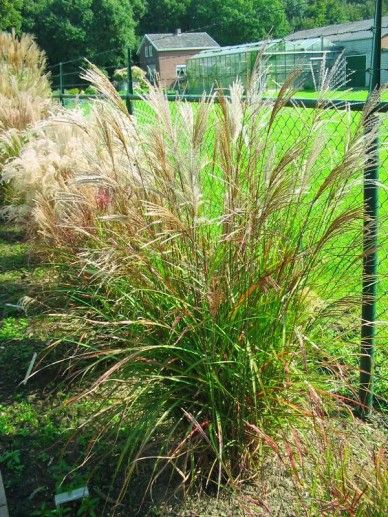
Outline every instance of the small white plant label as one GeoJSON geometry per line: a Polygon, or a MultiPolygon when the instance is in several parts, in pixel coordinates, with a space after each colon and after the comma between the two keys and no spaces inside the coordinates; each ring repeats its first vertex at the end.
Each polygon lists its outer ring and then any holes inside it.
{"type": "Polygon", "coordinates": [[[58,494],[55,495],[55,505],[58,507],[63,504],[78,500],[89,496],[89,491],[87,486],[58,494]]]}

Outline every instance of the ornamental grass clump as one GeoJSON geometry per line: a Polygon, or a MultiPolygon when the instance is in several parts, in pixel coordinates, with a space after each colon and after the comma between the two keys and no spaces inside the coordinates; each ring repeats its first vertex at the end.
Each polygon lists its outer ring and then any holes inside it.
{"type": "Polygon", "coordinates": [[[33,38],[29,35],[23,35],[19,38],[14,33],[0,32],[0,127],[1,131],[12,129],[22,130],[47,116],[50,107],[51,97],[51,88],[46,72],[46,60],[44,52],[39,49],[33,38]]]}
{"type": "Polygon", "coordinates": [[[48,76],[46,72],[46,58],[44,52],[39,49],[32,36],[28,35],[16,36],[14,32],[0,32],[0,179],[3,166],[8,159],[17,156],[24,144],[29,138],[32,127],[41,120],[47,117],[52,106],[51,95],[51,88],[48,76]]]}
{"type": "MultiPolygon", "coordinates": [[[[68,374],[88,385],[81,396],[102,398],[102,409],[91,419],[99,424],[96,438],[111,433],[121,446],[116,472],[124,473],[121,496],[140,464],[150,465],[148,490],[161,475],[173,470],[185,488],[197,483],[208,489],[254,476],[264,435],[308,415],[308,393],[313,384],[323,396],[342,383],[342,379],[316,369],[322,336],[332,335],[333,326],[359,302],[349,295],[359,263],[362,207],[357,191],[372,135],[364,133],[361,119],[353,123],[350,112],[343,139],[335,152],[327,147],[330,123],[325,110],[292,110],[297,134],[284,145],[285,117],[291,114],[285,106],[293,94],[297,72],[287,80],[275,100],[264,100],[260,77],[254,77],[246,93],[238,82],[230,89],[230,96],[215,95],[194,105],[177,99],[172,109],[162,91],[150,86],[142,121],[129,115],[123,102],[105,76],[92,66],[84,75],[101,92],[88,119],[70,112],[48,123],[45,131],[60,123],[77,131],[77,160],[59,174],[59,163],[50,162],[61,178],[52,189],[42,189],[38,181],[30,206],[40,241],[47,244],[57,263],[62,260],[70,288],[71,323],[78,322],[80,341],[70,350],[68,374]],[[334,269],[340,282],[332,282],[334,269]]],[[[21,160],[9,164],[8,175],[17,177],[21,160]]]]}

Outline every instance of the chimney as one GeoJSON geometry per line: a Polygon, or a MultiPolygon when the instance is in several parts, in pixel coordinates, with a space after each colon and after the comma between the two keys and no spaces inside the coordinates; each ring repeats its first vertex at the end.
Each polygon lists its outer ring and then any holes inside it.
{"type": "Polygon", "coordinates": [[[181,28],[177,28],[175,31],[175,35],[178,36],[180,36],[182,32],[181,33],[181,28]]]}

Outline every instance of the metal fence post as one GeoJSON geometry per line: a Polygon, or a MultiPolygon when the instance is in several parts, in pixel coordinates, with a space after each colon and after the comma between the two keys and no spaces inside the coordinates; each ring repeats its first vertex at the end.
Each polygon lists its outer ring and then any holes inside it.
{"type": "MultiPolygon", "coordinates": [[[[378,207],[378,188],[377,184],[379,165],[379,140],[377,135],[371,147],[369,161],[364,174],[364,203],[363,284],[361,341],[360,374],[360,398],[361,408],[360,412],[362,417],[367,417],[372,409],[373,397],[373,369],[376,327],[375,329],[377,282],[377,259],[378,207]]],[[[370,94],[380,88],[381,76],[381,36],[382,14],[382,0],[376,0],[373,46],[372,67],[371,81],[369,90],[370,94]]],[[[375,111],[366,122],[366,131],[376,130],[378,123],[378,115],[375,111]]]]}
{"type": "Polygon", "coordinates": [[[132,50],[128,49],[127,54],[127,90],[126,103],[129,114],[133,114],[133,108],[132,101],[130,95],[133,95],[133,90],[132,69],[132,56],[131,51],[132,50]]]}
{"type": "Polygon", "coordinates": [[[63,106],[64,106],[64,100],[63,96],[64,92],[64,81],[63,68],[63,64],[61,61],[59,64],[59,78],[60,96],[60,101],[63,106]]]}

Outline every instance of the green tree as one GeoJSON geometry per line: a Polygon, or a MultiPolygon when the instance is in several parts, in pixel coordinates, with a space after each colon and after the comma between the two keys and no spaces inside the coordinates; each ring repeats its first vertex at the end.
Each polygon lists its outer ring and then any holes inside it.
{"type": "Polygon", "coordinates": [[[146,0],[146,6],[145,13],[139,24],[139,33],[142,35],[146,33],[172,32],[177,28],[181,28],[185,30],[192,28],[187,25],[187,14],[189,11],[192,0],[146,0]]]}
{"type": "Polygon", "coordinates": [[[193,27],[203,27],[221,44],[236,44],[260,40],[269,36],[276,37],[286,35],[290,29],[286,19],[284,6],[281,0],[193,0],[188,15],[186,25],[193,27]]]}
{"type": "MultiPolygon", "coordinates": [[[[93,15],[87,36],[87,49],[92,59],[96,54],[114,49],[119,51],[98,56],[97,63],[102,64],[118,65],[123,64],[123,59],[125,56],[125,52],[128,47],[135,48],[137,39],[135,34],[136,24],[134,18],[133,3],[129,0],[93,0],[91,8],[93,15]]],[[[140,6],[140,2],[135,2],[136,9],[140,6]]]]}
{"type": "Polygon", "coordinates": [[[304,27],[304,21],[306,16],[306,12],[308,8],[307,1],[293,0],[283,0],[283,3],[287,19],[291,29],[298,30],[304,27]]]}
{"type": "Polygon", "coordinates": [[[0,30],[9,30],[14,29],[19,33],[22,23],[22,18],[21,11],[23,0],[0,0],[0,30]]]}
{"type": "MultiPolygon", "coordinates": [[[[296,30],[307,28],[311,28],[328,25],[371,18],[374,16],[375,4],[375,0],[283,0],[287,18],[292,28],[296,30]]],[[[383,0],[383,14],[388,14],[388,0],[383,0]]]]}
{"type": "Polygon", "coordinates": [[[79,0],[38,0],[34,2],[25,2],[23,10],[23,30],[34,33],[39,44],[47,53],[51,63],[85,57],[103,66],[107,64],[118,66],[122,64],[125,50],[128,46],[134,47],[136,42],[134,12],[139,16],[142,11],[142,0],[79,0]],[[118,49],[113,52],[108,52],[114,49],[118,49]]]}
{"type": "MultiPolygon", "coordinates": [[[[370,18],[374,17],[375,7],[375,0],[346,0],[346,6],[349,17],[353,20],[358,20],[370,18]]],[[[383,6],[383,15],[388,15],[388,0],[383,0],[382,4],[383,6]]]]}
{"type": "Polygon", "coordinates": [[[340,0],[309,0],[306,10],[305,16],[305,20],[303,24],[303,28],[311,28],[323,26],[338,23],[347,22],[348,18],[346,14],[345,3],[340,0]]]}

